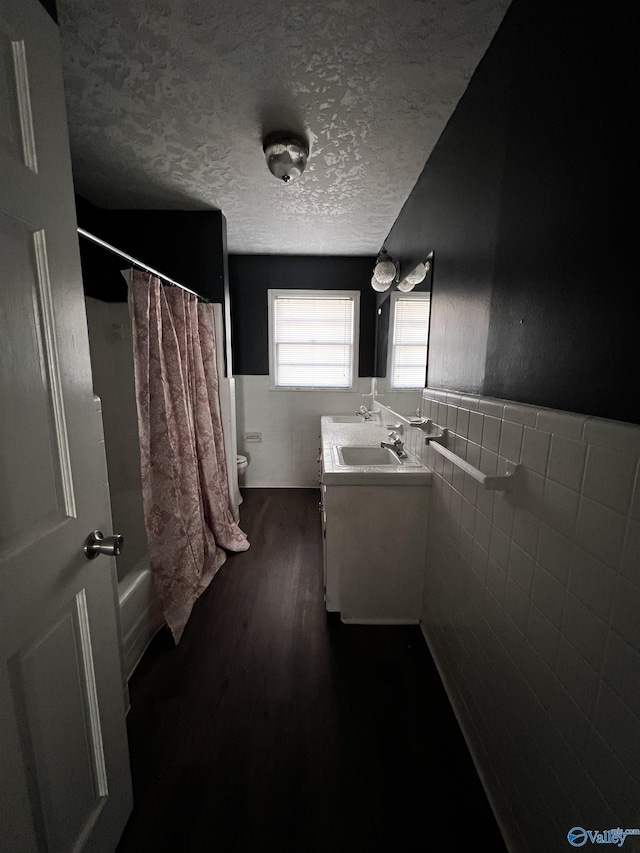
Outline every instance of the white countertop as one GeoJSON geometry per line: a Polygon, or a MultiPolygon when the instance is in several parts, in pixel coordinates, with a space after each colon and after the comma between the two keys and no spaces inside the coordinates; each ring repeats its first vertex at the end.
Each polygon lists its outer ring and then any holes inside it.
{"type": "Polygon", "coordinates": [[[340,465],[335,448],[342,446],[366,446],[379,447],[382,441],[388,441],[389,430],[378,422],[344,423],[332,423],[332,416],[322,416],[321,421],[321,430],[323,469],[322,482],[326,484],[343,485],[429,485],[431,481],[431,471],[423,465],[416,457],[409,453],[406,460],[398,460],[398,465],[340,465]]]}

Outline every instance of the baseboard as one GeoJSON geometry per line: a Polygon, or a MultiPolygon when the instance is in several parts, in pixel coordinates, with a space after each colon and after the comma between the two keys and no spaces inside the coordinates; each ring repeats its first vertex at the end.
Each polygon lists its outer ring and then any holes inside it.
{"type": "Polygon", "coordinates": [[[320,485],[318,481],[311,483],[308,481],[297,481],[293,480],[289,481],[282,481],[274,482],[267,480],[257,480],[250,482],[244,482],[240,485],[242,489],[275,488],[315,489],[319,489],[320,485]]]}
{"type": "Polygon", "coordinates": [[[341,621],[345,624],[366,625],[415,625],[419,624],[419,620],[416,618],[367,618],[363,619],[353,618],[347,618],[341,617],[341,621]]]}
{"type": "Polygon", "coordinates": [[[166,623],[160,610],[148,608],[141,615],[132,629],[124,639],[126,676],[128,682],[149,645],[157,633],[166,623]]]}
{"type": "Polygon", "coordinates": [[[455,694],[451,691],[448,681],[440,664],[436,653],[426,633],[424,622],[420,620],[420,629],[443,686],[477,773],[494,816],[497,824],[509,853],[520,853],[517,846],[510,838],[510,832],[502,817],[502,811],[497,802],[493,792],[487,781],[482,765],[478,758],[473,739],[469,735],[466,722],[460,711],[455,694]]]}

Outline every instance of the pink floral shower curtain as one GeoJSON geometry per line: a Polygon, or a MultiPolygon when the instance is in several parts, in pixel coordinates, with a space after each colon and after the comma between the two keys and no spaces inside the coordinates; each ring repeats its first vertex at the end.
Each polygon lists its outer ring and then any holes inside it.
{"type": "Polygon", "coordinates": [[[197,302],[196,297],[178,288],[164,287],[156,276],[132,270],[129,297],[133,330],[134,364],[142,472],[143,501],[151,568],[166,620],[178,644],[195,602],[226,559],[226,551],[245,551],[250,545],[229,511],[228,483],[218,391],[213,306],[197,302]]]}

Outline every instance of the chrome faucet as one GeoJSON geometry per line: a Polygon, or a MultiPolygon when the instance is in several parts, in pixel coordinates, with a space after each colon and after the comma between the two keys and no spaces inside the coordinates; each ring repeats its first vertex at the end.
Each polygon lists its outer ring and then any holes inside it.
{"type": "Polygon", "coordinates": [[[356,415],[362,416],[365,421],[372,419],[373,412],[369,411],[364,405],[361,405],[359,409],[356,413],[356,415]]]}
{"type": "Polygon", "coordinates": [[[407,457],[407,455],[402,441],[396,433],[392,431],[389,435],[390,442],[381,442],[381,447],[390,449],[397,455],[399,459],[403,459],[407,457]]]}

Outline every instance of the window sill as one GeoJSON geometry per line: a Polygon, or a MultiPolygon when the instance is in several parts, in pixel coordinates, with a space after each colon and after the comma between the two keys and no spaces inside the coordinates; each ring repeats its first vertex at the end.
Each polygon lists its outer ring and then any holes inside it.
{"type": "Polygon", "coordinates": [[[355,393],[359,390],[357,386],[347,387],[349,388],[330,386],[281,386],[269,385],[269,391],[303,391],[311,392],[316,391],[345,393],[355,393]]]}

